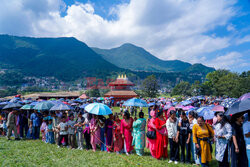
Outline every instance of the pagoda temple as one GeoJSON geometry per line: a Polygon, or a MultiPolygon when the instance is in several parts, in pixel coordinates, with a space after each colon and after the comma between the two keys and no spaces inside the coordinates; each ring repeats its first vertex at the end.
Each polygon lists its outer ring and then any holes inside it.
{"type": "Polygon", "coordinates": [[[117,79],[113,82],[111,82],[109,83],[110,91],[103,96],[108,97],[113,97],[115,105],[116,105],[116,102],[123,100],[125,101],[126,100],[136,97],[138,97],[138,95],[133,91],[131,89],[132,86],[134,86],[136,85],[127,79],[126,75],[119,75],[117,79]]]}

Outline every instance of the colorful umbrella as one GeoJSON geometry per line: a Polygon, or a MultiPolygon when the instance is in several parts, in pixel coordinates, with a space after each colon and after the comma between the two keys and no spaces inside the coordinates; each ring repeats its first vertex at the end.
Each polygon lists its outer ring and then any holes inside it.
{"type": "Polygon", "coordinates": [[[27,104],[23,106],[20,108],[23,110],[29,110],[33,109],[34,106],[27,104]]]}
{"type": "Polygon", "coordinates": [[[193,101],[187,100],[183,101],[180,103],[185,106],[193,103],[191,102],[193,101]]]}
{"type": "Polygon", "coordinates": [[[240,113],[243,113],[249,110],[250,110],[250,98],[245,99],[240,101],[235,102],[226,112],[225,115],[229,115],[233,114],[232,115],[240,113]]]}
{"type": "Polygon", "coordinates": [[[247,93],[241,96],[238,100],[239,101],[240,101],[250,98],[250,92],[248,93],[247,93]]]}
{"type": "Polygon", "coordinates": [[[212,110],[212,111],[219,112],[224,112],[224,107],[220,105],[217,105],[213,107],[212,110]]]}
{"type": "Polygon", "coordinates": [[[198,116],[203,116],[205,120],[208,120],[213,119],[214,115],[214,111],[212,111],[212,107],[202,107],[197,110],[198,116]]]}
{"type": "Polygon", "coordinates": [[[125,106],[129,106],[144,107],[148,107],[148,105],[145,100],[144,100],[133,98],[134,99],[130,99],[124,102],[123,105],[125,106]]]}
{"type": "Polygon", "coordinates": [[[50,111],[66,111],[74,109],[70,106],[66,104],[62,103],[63,104],[57,104],[50,108],[50,111]]]}
{"type": "Polygon", "coordinates": [[[154,103],[149,103],[148,105],[149,107],[157,105],[154,103]]]}
{"type": "Polygon", "coordinates": [[[81,109],[85,109],[85,107],[89,104],[84,104],[79,107],[81,109]]]}
{"type": "Polygon", "coordinates": [[[42,111],[43,110],[50,110],[54,105],[52,102],[48,101],[41,101],[43,102],[39,102],[38,105],[37,103],[33,109],[36,110],[42,111]]]}
{"type": "Polygon", "coordinates": [[[10,102],[8,104],[3,107],[3,109],[9,109],[14,108],[18,108],[22,107],[22,105],[18,103],[14,103],[10,102]]]}
{"type": "Polygon", "coordinates": [[[88,105],[85,107],[85,110],[89,113],[97,115],[108,115],[112,114],[112,112],[110,108],[106,105],[102,103],[92,103],[88,105]]]}
{"type": "Polygon", "coordinates": [[[182,109],[185,111],[187,111],[195,107],[191,106],[184,106],[182,109]]]}

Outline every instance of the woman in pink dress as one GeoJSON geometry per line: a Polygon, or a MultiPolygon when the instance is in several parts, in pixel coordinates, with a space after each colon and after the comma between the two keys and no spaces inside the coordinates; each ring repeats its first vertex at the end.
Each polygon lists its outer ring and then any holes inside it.
{"type": "Polygon", "coordinates": [[[121,122],[121,128],[122,138],[124,139],[125,145],[125,151],[128,156],[132,151],[133,149],[132,142],[132,132],[133,118],[131,118],[129,112],[124,112],[123,118],[124,118],[121,122]]]}
{"type": "MultiPolygon", "coordinates": [[[[153,109],[150,113],[150,115],[152,118],[148,120],[148,131],[156,131],[156,126],[155,128],[154,122],[156,117],[156,113],[153,109]]],[[[155,145],[156,143],[156,139],[153,139],[147,138],[148,145],[149,151],[150,149],[151,155],[155,158],[156,156],[156,149],[155,145]]]]}
{"type": "Polygon", "coordinates": [[[116,113],[114,117],[113,135],[114,147],[114,153],[115,151],[118,155],[120,153],[123,148],[124,145],[122,136],[121,131],[121,120],[119,118],[118,114],[116,113]]]}
{"type": "Polygon", "coordinates": [[[99,120],[97,115],[93,115],[95,116],[91,119],[90,124],[91,138],[91,142],[90,140],[92,147],[92,148],[95,153],[96,149],[96,144],[100,144],[100,129],[99,120]]]}

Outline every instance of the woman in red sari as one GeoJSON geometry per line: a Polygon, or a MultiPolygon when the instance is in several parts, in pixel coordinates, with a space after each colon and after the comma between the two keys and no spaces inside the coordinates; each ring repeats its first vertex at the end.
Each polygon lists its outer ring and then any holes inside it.
{"type": "Polygon", "coordinates": [[[124,112],[123,118],[125,119],[121,120],[121,128],[122,138],[124,139],[125,145],[125,151],[128,156],[132,151],[133,150],[132,141],[132,132],[133,118],[131,118],[129,112],[124,112]]]}
{"type": "Polygon", "coordinates": [[[168,137],[166,125],[166,121],[164,117],[163,116],[163,111],[159,111],[157,114],[157,117],[154,122],[155,123],[156,131],[156,157],[157,159],[166,158],[168,157],[168,152],[167,148],[168,144],[168,137]]]}
{"type": "Polygon", "coordinates": [[[119,118],[118,114],[116,113],[114,117],[113,133],[114,149],[114,153],[115,151],[118,155],[120,153],[123,148],[124,144],[123,145],[123,140],[121,130],[121,120],[119,118]]]}
{"type": "MultiPolygon", "coordinates": [[[[153,109],[150,113],[151,119],[148,120],[148,131],[156,131],[156,128],[154,122],[156,118],[156,113],[153,109]]],[[[156,157],[156,138],[154,139],[147,138],[148,145],[149,151],[150,149],[151,154],[155,159],[156,157]]]]}

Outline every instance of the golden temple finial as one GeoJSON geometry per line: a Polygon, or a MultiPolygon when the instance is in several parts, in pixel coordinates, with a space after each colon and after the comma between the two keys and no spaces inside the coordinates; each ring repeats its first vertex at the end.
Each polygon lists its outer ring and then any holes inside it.
{"type": "Polygon", "coordinates": [[[123,79],[124,78],[122,73],[121,78],[123,79]]]}
{"type": "Polygon", "coordinates": [[[126,75],[126,73],[124,77],[126,79],[127,78],[126,75]]]}
{"type": "Polygon", "coordinates": [[[118,77],[119,80],[121,78],[119,74],[118,77]]]}

